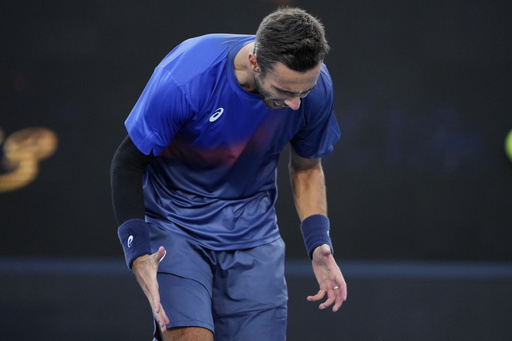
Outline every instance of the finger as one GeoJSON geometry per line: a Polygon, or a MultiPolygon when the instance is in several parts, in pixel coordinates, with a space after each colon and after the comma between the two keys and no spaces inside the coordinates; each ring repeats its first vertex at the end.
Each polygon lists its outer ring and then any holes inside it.
{"type": "Polygon", "coordinates": [[[164,247],[162,246],[160,246],[160,247],[153,255],[157,261],[157,262],[161,262],[166,255],[166,251],[164,247]]]}
{"type": "Polygon", "coordinates": [[[163,317],[163,320],[165,323],[166,324],[170,323],[170,321],[167,315],[166,314],[165,309],[164,311],[163,306],[161,309],[161,313],[163,317]]]}
{"type": "Polygon", "coordinates": [[[344,301],[340,298],[336,298],[335,304],[334,305],[332,309],[333,312],[337,312],[341,307],[341,305],[342,305],[344,301]]]}
{"type": "Polygon", "coordinates": [[[170,322],[162,306],[160,306],[159,309],[159,313],[157,314],[155,314],[155,316],[159,324],[160,328],[162,331],[163,333],[166,329],[166,325],[170,322]]]}
{"type": "Polygon", "coordinates": [[[346,300],[342,298],[341,290],[337,289],[335,293],[335,301],[334,305],[332,309],[333,312],[337,312],[340,308],[342,304],[342,303],[346,300]]]}
{"type": "Polygon", "coordinates": [[[336,298],[335,303],[333,307],[333,312],[334,312],[338,311],[341,306],[346,299],[347,297],[347,289],[346,284],[344,284],[340,286],[336,286],[333,290],[336,298]]]}
{"type": "Polygon", "coordinates": [[[335,302],[336,298],[336,296],[334,292],[334,289],[328,289],[327,292],[328,297],[326,301],[323,303],[319,305],[319,309],[324,309],[330,306],[335,302]]]}
{"type": "Polygon", "coordinates": [[[153,308],[154,306],[154,311],[155,315],[159,315],[163,309],[160,302],[160,298],[158,284],[157,282],[150,290],[150,293],[152,301],[151,304],[153,308]]]}
{"type": "Polygon", "coordinates": [[[167,325],[170,321],[166,314],[164,309],[162,305],[160,303],[154,310],[154,314],[157,321],[162,331],[165,331],[166,327],[166,323],[167,325]]]}
{"type": "Polygon", "coordinates": [[[322,289],[321,290],[320,289],[316,295],[308,296],[307,299],[309,301],[317,301],[322,299],[325,295],[326,291],[322,289]]]}

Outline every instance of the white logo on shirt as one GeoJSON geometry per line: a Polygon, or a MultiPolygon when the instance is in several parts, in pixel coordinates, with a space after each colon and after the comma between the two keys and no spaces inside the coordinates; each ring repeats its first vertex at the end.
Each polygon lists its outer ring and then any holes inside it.
{"type": "Polygon", "coordinates": [[[216,121],[222,115],[224,111],[224,108],[219,108],[212,114],[214,115],[210,116],[209,121],[212,122],[216,121]]]}
{"type": "Polygon", "coordinates": [[[128,238],[127,244],[129,249],[132,245],[133,241],[134,238],[133,235],[130,235],[128,238]]]}

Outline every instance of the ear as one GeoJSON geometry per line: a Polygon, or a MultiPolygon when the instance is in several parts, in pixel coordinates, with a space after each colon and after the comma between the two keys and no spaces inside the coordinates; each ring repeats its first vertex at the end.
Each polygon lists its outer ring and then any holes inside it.
{"type": "Polygon", "coordinates": [[[251,67],[253,71],[259,73],[260,71],[257,61],[257,58],[255,54],[251,53],[249,53],[249,62],[251,67]]]}

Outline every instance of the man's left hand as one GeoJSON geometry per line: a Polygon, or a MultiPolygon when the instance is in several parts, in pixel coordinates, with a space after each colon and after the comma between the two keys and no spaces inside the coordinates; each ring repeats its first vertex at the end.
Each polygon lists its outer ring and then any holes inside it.
{"type": "Polygon", "coordinates": [[[316,295],[307,297],[307,301],[317,301],[322,300],[327,293],[327,300],[319,305],[319,309],[324,309],[334,304],[332,311],[334,312],[338,311],[342,304],[347,298],[347,286],[343,276],[332,254],[330,247],[326,244],[318,247],[314,250],[312,264],[314,273],[320,287],[320,289],[316,295]]]}

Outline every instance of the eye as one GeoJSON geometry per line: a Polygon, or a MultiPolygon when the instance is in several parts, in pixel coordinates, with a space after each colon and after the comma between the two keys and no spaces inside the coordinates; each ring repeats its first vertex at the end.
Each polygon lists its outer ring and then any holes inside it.
{"type": "Polygon", "coordinates": [[[313,90],[309,90],[300,94],[299,95],[300,98],[304,98],[313,90]]]}
{"type": "Polygon", "coordinates": [[[293,94],[287,91],[278,89],[278,91],[277,89],[278,93],[284,96],[289,96],[293,95],[293,94]]]}

